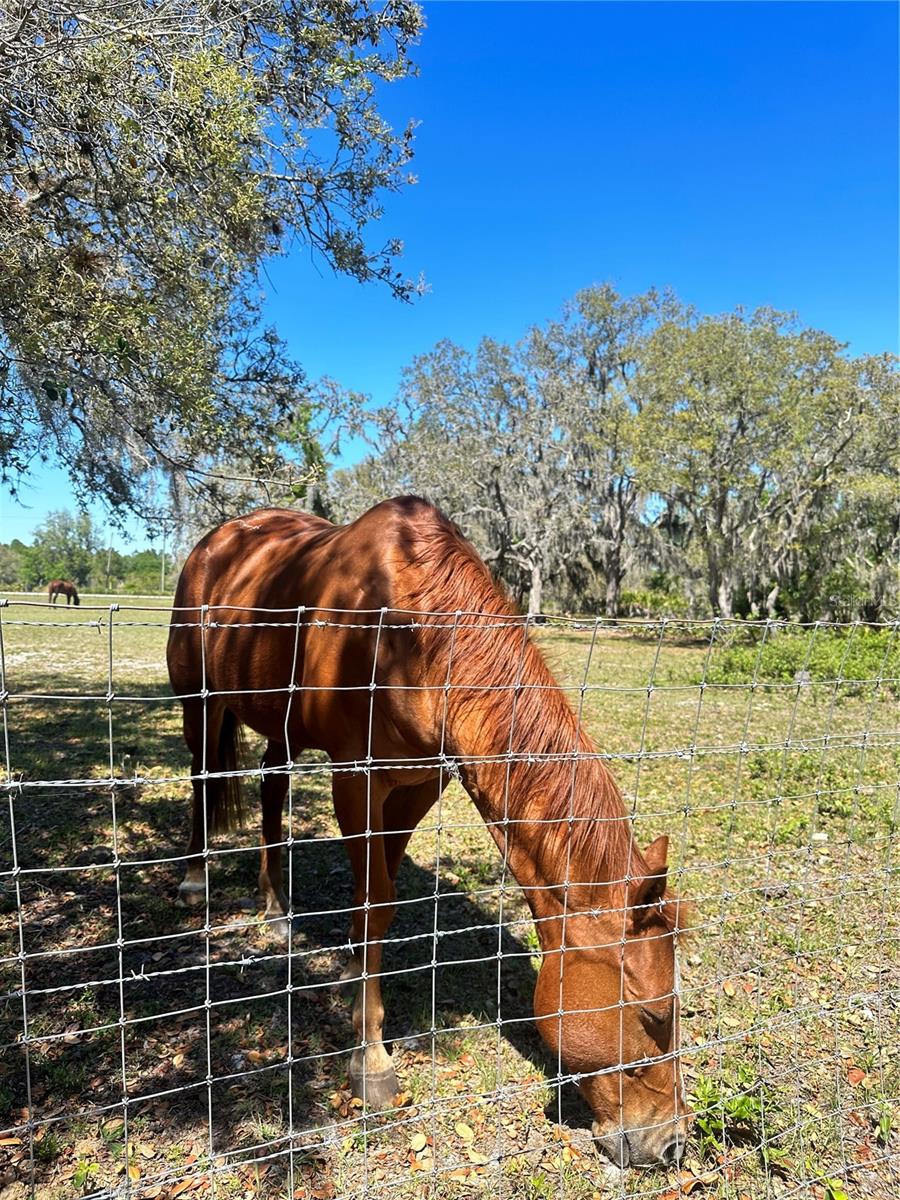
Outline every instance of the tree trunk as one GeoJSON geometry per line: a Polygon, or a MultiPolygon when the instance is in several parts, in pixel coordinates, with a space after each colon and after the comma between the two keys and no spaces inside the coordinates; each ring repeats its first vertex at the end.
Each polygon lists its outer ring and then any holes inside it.
{"type": "Polygon", "coordinates": [[[531,581],[528,611],[529,615],[534,615],[541,612],[543,586],[541,566],[537,563],[532,563],[531,570],[531,581]]]}
{"type": "Polygon", "coordinates": [[[767,595],[765,604],[767,613],[769,619],[774,619],[775,615],[775,610],[780,588],[779,584],[775,583],[767,595]]]}
{"type": "Polygon", "coordinates": [[[716,590],[716,599],[717,615],[730,619],[733,615],[733,608],[734,588],[733,581],[728,573],[723,572],[719,578],[716,590]]]}
{"type": "Polygon", "coordinates": [[[706,552],[707,562],[707,580],[709,600],[714,614],[726,618],[732,617],[735,586],[734,573],[728,561],[727,553],[723,553],[722,544],[710,540],[707,544],[706,552]]]}
{"type": "Polygon", "coordinates": [[[707,550],[707,591],[711,610],[714,614],[718,614],[718,609],[720,585],[720,574],[715,555],[711,546],[707,550]]]}
{"type": "Polygon", "coordinates": [[[621,588],[622,576],[616,565],[606,574],[605,603],[605,616],[614,618],[618,616],[619,600],[621,588]]]}

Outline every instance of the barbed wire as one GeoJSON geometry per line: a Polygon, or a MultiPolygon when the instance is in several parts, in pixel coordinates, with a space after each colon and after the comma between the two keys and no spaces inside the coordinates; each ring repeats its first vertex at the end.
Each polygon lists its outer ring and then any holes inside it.
{"type": "MultiPolygon", "coordinates": [[[[663,618],[503,617],[466,611],[95,604],[46,620],[46,602],[0,597],[0,703],[6,807],[0,842],[0,1182],[18,1196],[162,1197],[241,1194],[280,1195],[315,1200],[406,1195],[421,1175],[432,1196],[671,1196],[695,1191],[714,1196],[863,1196],[886,1200],[900,1190],[900,888],[896,697],[900,680],[900,623],[663,618]],[[623,964],[614,993],[570,1004],[562,984],[565,952],[624,962],[634,911],[623,897],[633,881],[631,860],[603,876],[575,871],[571,849],[586,828],[601,842],[622,824],[669,835],[672,885],[693,911],[688,932],[675,916],[681,966],[674,984],[646,989],[641,1001],[679,1004],[681,1034],[649,1055],[632,1042],[625,1016],[636,1001],[623,964]],[[231,781],[283,791],[286,827],[251,847],[242,833],[219,834],[184,852],[158,846],[188,826],[187,793],[193,788],[209,830],[213,790],[231,781]],[[646,1172],[613,1169],[591,1144],[589,1108],[576,1112],[576,1091],[606,1080],[616,1088],[622,1138],[660,1137],[693,1109],[693,1131],[681,1161],[646,1172]],[[612,1017],[619,1028],[614,1062],[567,1064],[562,1045],[542,1051],[529,998],[536,962],[560,959],[557,1020],[612,1017]],[[599,749],[521,745],[516,706],[547,697],[558,685],[527,678],[525,648],[533,637],[552,657],[560,689],[599,749]],[[284,760],[225,768],[211,755],[212,708],[251,697],[272,704],[284,760]],[[227,633],[251,640],[279,630],[289,635],[285,682],[226,688],[207,666],[207,640],[227,633]],[[377,895],[384,781],[433,779],[436,803],[422,819],[397,820],[386,833],[411,845],[408,878],[395,898],[377,895]],[[297,705],[332,703],[339,693],[367,698],[364,754],[327,761],[297,742],[297,705]],[[388,695],[432,696],[440,714],[433,753],[380,755],[376,727],[388,695]],[[369,636],[370,658],[358,682],[317,684],[302,676],[303,638],[346,636],[369,636]],[[503,751],[465,752],[449,738],[451,707],[463,691],[477,705],[503,694],[510,699],[503,751]],[[455,676],[458,635],[476,630],[487,642],[520,627],[522,652],[502,682],[469,684],[455,676]],[[443,678],[385,683],[380,664],[388,637],[448,636],[443,678]],[[260,853],[262,877],[286,856],[284,908],[259,915],[221,894],[244,880],[246,856],[260,853]],[[382,1018],[368,1000],[373,979],[404,1026],[386,1057],[398,1074],[399,1104],[372,1101],[370,1059],[382,1044],[382,1018]],[[197,631],[202,670],[197,689],[162,693],[164,640],[170,628],[197,631]],[[515,881],[516,837],[554,838],[565,831],[562,879],[515,881]],[[515,790],[523,772],[570,771],[565,811],[520,810],[515,790]],[[621,814],[575,807],[576,778],[593,763],[613,768],[625,802],[621,814]],[[336,825],[321,785],[345,776],[363,780],[364,820],[356,831],[336,825]],[[633,1081],[655,1065],[680,1063],[667,1104],[629,1116],[633,1081]],[[188,771],[174,765],[191,757],[168,722],[186,701],[202,705],[202,755],[188,771]],[[502,772],[495,814],[466,811],[463,788],[482,767],[502,772]],[[173,869],[199,863],[196,909],[161,900],[157,888],[175,889],[173,869]],[[354,897],[338,844],[362,865],[354,897]],[[602,916],[607,925],[569,944],[569,929],[602,916]],[[780,637],[800,638],[803,653],[784,666],[780,637]],[[72,641],[94,630],[101,641],[85,660],[72,641]],[[877,639],[861,664],[851,654],[862,638],[877,639]],[[352,1028],[341,997],[358,988],[352,1028]],[[561,927],[558,953],[541,938],[561,927]],[[735,647],[747,651],[740,662],[722,662],[735,647]]],[[[641,936],[646,949],[672,936],[661,928],[641,936]]]]}

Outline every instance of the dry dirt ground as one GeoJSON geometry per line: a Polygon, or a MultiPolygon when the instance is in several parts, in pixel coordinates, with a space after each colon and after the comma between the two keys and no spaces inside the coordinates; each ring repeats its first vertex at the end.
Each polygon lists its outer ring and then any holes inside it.
{"type": "Polygon", "coordinates": [[[588,1113],[576,1093],[552,1085],[554,1071],[529,1020],[538,943],[526,909],[472,805],[456,784],[414,838],[399,878],[401,904],[386,954],[388,1029],[403,1093],[396,1109],[364,1114],[347,1089],[352,984],[341,984],[352,882],[330,807],[327,762],[307,755],[293,782],[290,854],[296,922],[290,963],[266,935],[256,910],[256,824],[212,843],[210,915],[175,905],[189,810],[188,760],[165,674],[166,611],[103,608],[110,596],[70,610],[13,604],[1,609],[6,690],[3,766],[11,786],[0,813],[0,1190],[3,1200],[122,1195],[141,1197],[442,1197],[602,1198],[622,1196],[894,1200],[900,1193],[900,908],[896,665],[874,680],[727,681],[718,668],[737,634],[727,625],[589,629],[551,623],[535,633],[560,681],[584,700],[584,720],[621,782],[643,841],[668,832],[673,883],[694,904],[696,932],[682,951],[685,1077],[699,1119],[680,1170],[620,1173],[607,1167],[590,1146],[588,1113]]]}

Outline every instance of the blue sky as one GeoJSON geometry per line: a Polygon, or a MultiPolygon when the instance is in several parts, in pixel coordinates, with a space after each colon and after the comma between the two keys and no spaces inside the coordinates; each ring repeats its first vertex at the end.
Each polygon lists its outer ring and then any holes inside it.
{"type": "MultiPolygon", "coordinates": [[[[445,336],[468,345],[484,334],[511,340],[552,315],[581,286],[609,279],[626,292],[667,285],[704,312],[765,305],[796,311],[804,322],[831,331],[858,353],[898,348],[898,6],[887,3],[465,3],[449,0],[425,6],[428,25],[417,53],[421,76],[385,90],[382,109],[396,126],[417,118],[415,187],[388,199],[373,241],[397,235],[405,241],[404,271],[426,276],[431,291],[409,306],[376,289],[332,276],[300,247],[268,268],[266,310],[311,376],[327,374],[383,403],[391,400],[404,364],[445,336]]],[[[37,477],[25,510],[2,497],[2,538],[27,537],[48,510],[66,505],[64,481],[56,471],[37,477]]]]}

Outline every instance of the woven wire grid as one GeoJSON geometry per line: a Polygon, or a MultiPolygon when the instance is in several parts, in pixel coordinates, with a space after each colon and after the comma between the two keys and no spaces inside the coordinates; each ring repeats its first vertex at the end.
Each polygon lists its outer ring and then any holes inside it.
{"type": "MultiPolygon", "coordinates": [[[[31,600],[0,601],[0,657],[6,814],[1,836],[0,1183],[13,1196],[287,1196],[325,1200],[426,1190],[433,1196],[668,1196],[697,1189],[714,1196],[895,1197],[900,1189],[900,944],[898,841],[898,624],[588,620],[375,610],[168,608],[113,602],[62,612],[31,600]],[[640,843],[668,834],[670,882],[692,909],[690,936],[679,938],[681,1026],[678,1052],[695,1121],[680,1167],[618,1171],[596,1154],[577,1072],[537,1037],[532,1005],[541,921],[531,910],[544,883],[522,890],[460,783],[468,770],[490,763],[506,774],[497,828],[517,824],[512,768],[571,771],[595,756],[612,769],[640,843]],[[382,943],[386,1030],[402,1093],[382,1112],[351,1095],[351,1051],[367,1044],[366,1018],[355,1033],[349,1009],[359,981],[341,978],[353,948],[347,928],[358,906],[345,856],[354,839],[366,845],[364,927],[379,914],[369,895],[373,780],[436,771],[441,798],[418,825],[398,876],[397,914],[382,943]],[[207,686],[206,641],[224,629],[293,633],[290,684],[253,690],[284,696],[285,761],[211,770],[204,759],[194,774],[180,731],[181,700],[238,697],[207,686]],[[371,637],[371,674],[348,691],[368,693],[367,754],[333,761],[291,746],[290,710],[317,691],[296,680],[301,629],[341,637],[349,624],[371,637]],[[449,662],[441,679],[390,685],[394,690],[430,691],[442,716],[435,753],[382,762],[373,753],[373,715],[385,689],[377,668],[381,639],[440,624],[449,632],[449,662]],[[446,738],[456,633],[476,627],[486,639],[520,625],[522,650],[513,676],[494,686],[514,695],[505,745],[461,755],[446,738]],[[516,745],[518,698],[548,689],[522,672],[528,638],[536,639],[597,753],[516,745]],[[248,827],[204,842],[199,907],[176,903],[193,786],[239,775],[244,780],[248,827]],[[255,896],[259,786],[278,777],[288,784],[281,838],[289,925],[261,918],[255,896]],[[166,680],[164,650],[170,622],[201,630],[203,677],[196,693],[173,697],[166,680]],[[343,836],[330,809],[329,784],[342,775],[366,781],[366,828],[343,836]]],[[[626,1056],[621,1015],[618,1058],[595,1073],[641,1072],[645,1065],[626,1056]]],[[[578,815],[569,808],[570,832],[587,819],[607,838],[611,817],[578,815]]],[[[624,981],[617,995],[595,1003],[622,1012],[624,981]]]]}

